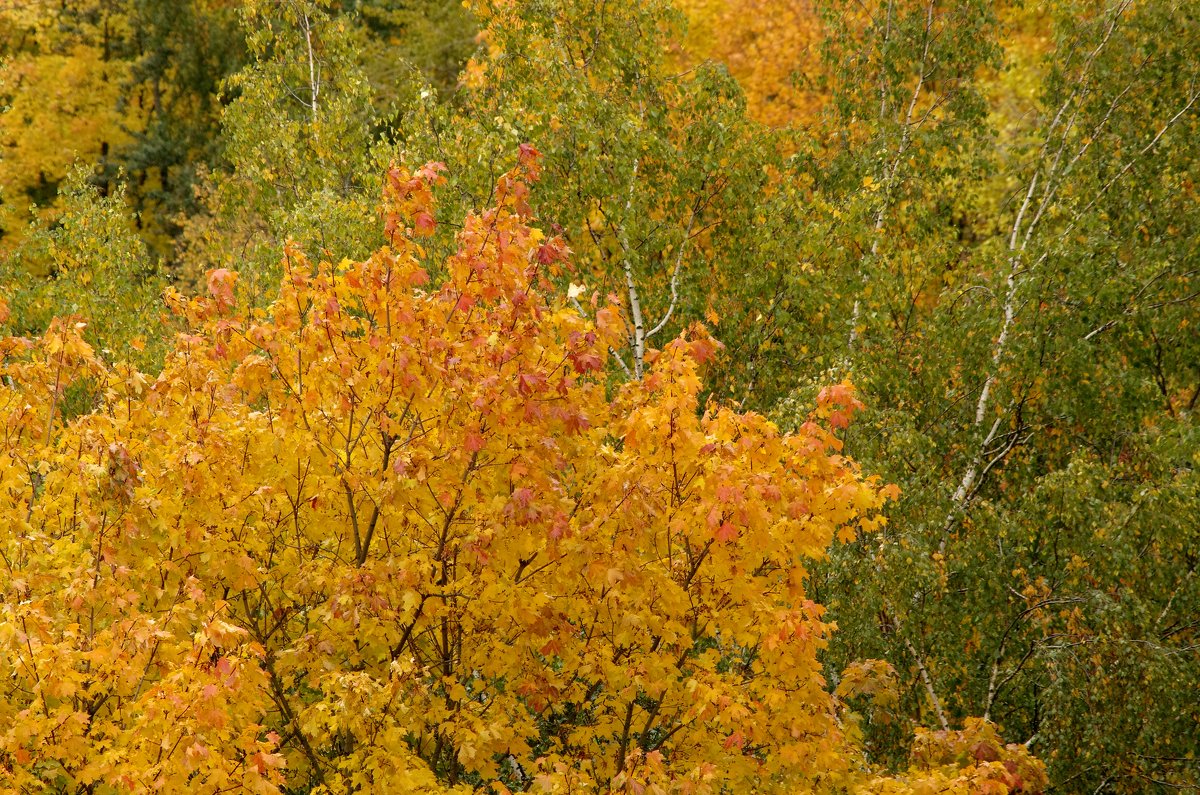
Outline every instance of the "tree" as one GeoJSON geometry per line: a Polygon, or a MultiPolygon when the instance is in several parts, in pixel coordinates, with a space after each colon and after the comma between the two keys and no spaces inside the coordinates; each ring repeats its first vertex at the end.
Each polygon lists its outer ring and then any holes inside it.
{"type": "MultiPolygon", "coordinates": [[[[419,239],[429,234],[440,164],[386,175],[386,246],[361,262],[313,263],[289,246],[278,298],[266,312],[241,305],[233,271],[211,270],[208,297],[170,300],[188,322],[154,383],[126,365],[106,366],[70,323],[57,323],[39,340],[4,340],[3,560],[9,575],[0,612],[3,681],[0,788],[56,791],[349,792],[367,786],[386,791],[642,791],[647,785],[700,793],[755,786],[774,791],[861,785],[893,792],[904,781],[869,780],[817,657],[832,628],[806,592],[807,569],[833,541],[879,526],[878,509],[895,491],[861,475],[834,435],[858,407],[850,386],[833,386],[819,397],[810,422],[786,436],[763,417],[713,405],[699,412],[700,367],[717,346],[699,327],[647,356],[646,377],[610,392],[603,375],[609,347],[624,333],[616,308],[598,307],[595,324],[541,291],[553,242],[527,223],[526,184],[537,171],[536,153],[526,152],[524,167],[499,181],[496,208],[466,218],[443,283],[430,286],[419,239]],[[79,377],[100,383],[94,409],[68,423],[62,414],[62,391],[79,377]]],[[[936,750],[960,737],[931,738],[913,773],[998,786],[1039,782],[1039,768],[1021,748],[1004,748],[983,728],[966,764],[936,750]]]]}
{"type": "MultiPolygon", "coordinates": [[[[949,8],[888,3],[871,13],[875,42],[891,10],[890,47],[868,46],[855,57],[856,36],[847,36],[844,63],[852,71],[882,56],[892,94],[885,119],[868,113],[881,83],[865,69],[827,146],[813,157],[812,197],[800,217],[813,220],[813,234],[799,250],[774,307],[783,336],[765,355],[727,335],[729,349],[754,353],[761,387],[795,381],[796,360],[831,368],[826,378],[850,374],[870,408],[846,442],[855,459],[904,490],[885,532],[836,549],[816,575],[818,593],[840,625],[829,657],[831,674],[849,660],[880,656],[902,672],[901,712],[911,721],[953,726],[973,713],[999,721],[1007,739],[1040,747],[1056,783],[1088,791],[1141,791],[1149,781],[1194,785],[1197,713],[1175,697],[1196,680],[1194,595],[1191,526],[1177,518],[1194,504],[1194,334],[1185,339],[1197,298],[1195,275],[1183,250],[1198,232],[1189,135],[1197,123],[1197,77],[1185,44],[1195,13],[1171,4],[1119,4],[1082,14],[1072,5],[1019,31],[950,24],[949,8]],[[1013,42],[1010,74],[963,67],[965,57],[988,55],[996,41],[1013,42]],[[948,87],[966,103],[941,102],[948,87]],[[937,53],[953,30],[953,53],[937,53]]],[[[895,723],[868,726],[868,745],[879,759],[907,756],[907,732],[895,723]]],[[[793,389],[801,405],[816,389],[812,376],[793,389]]],[[[785,399],[773,411],[783,423],[791,410],[785,399]]]]}
{"type": "Polygon", "coordinates": [[[84,338],[107,357],[125,359],[151,371],[159,364],[167,341],[165,334],[154,330],[172,328],[160,299],[166,283],[130,217],[123,187],[118,184],[106,197],[90,182],[95,172],[79,166],[63,179],[58,220],[53,226],[37,220],[23,236],[20,244],[0,265],[0,279],[9,310],[9,329],[17,334],[39,337],[56,317],[79,316],[89,318],[84,338]]]}
{"type": "Polygon", "coordinates": [[[77,156],[89,163],[106,163],[115,150],[129,141],[129,130],[139,128],[140,119],[136,114],[126,117],[117,106],[130,65],[121,56],[126,20],[110,2],[96,0],[75,4],[40,2],[6,4],[0,11],[0,57],[5,62],[0,74],[0,145],[6,153],[0,160],[0,253],[10,251],[20,240],[28,224],[30,210],[36,207],[40,218],[52,222],[56,217],[57,186],[65,179],[77,156]]]}
{"type": "Polygon", "coordinates": [[[244,3],[240,10],[250,56],[246,65],[227,80],[221,122],[223,154],[230,167],[213,173],[203,188],[203,213],[192,218],[182,237],[182,271],[187,281],[200,282],[206,269],[240,267],[248,284],[266,304],[278,274],[277,263],[284,242],[291,238],[310,249],[364,257],[370,250],[382,162],[373,147],[375,116],[369,84],[359,63],[352,26],[324,2],[244,3]]]}
{"type": "Polygon", "coordinates": [[[140,220],[143,236],[162,260],[174,263],[174,243],[180,232],[181,220],[198,211],[196,189],[202,174],[221,165],[220,106],[222,83],[241,65],[245,57],[245,44],[234,4],[204,0],[124,0],[129,30],[129,74],[123,88],[120,106],[137,110],[145,122],[130,133],[133,139],[115,151],[109,178],[115,179],[122,170],[132,206],[140,220]]]}
{"type": "MultiPolygon", "coordinates": [[[[486,208],[497,175],[511,166],[518,143],[528,141],[544,154],[542,188],[529,199],[534,211],[547,225],[560,230],[576,270],[558,274],[559,288],[580,298],[616,296],[629,333],[614,350],[631,378],[642,373],[644,351],[704,316],[721,284],[735,271],[751,268],[744,230],[752,228],[780,157],[773,136],[747,118],[741,92],[726,71],[711,63],[681,68],[669,51],[684,19],[669,3],[604,2],[592,7],[556,0],[521,6],[500,2],[475,3],[484,48],[464,68],[462,96],[453,107],[413,106],[399,126],[398,149],[408,157],[436,159],[451,165],[450,219],[463,210],[486,208]]],[[[448,230],[430,243],[445,248],[453,244],[448,230]]]]}

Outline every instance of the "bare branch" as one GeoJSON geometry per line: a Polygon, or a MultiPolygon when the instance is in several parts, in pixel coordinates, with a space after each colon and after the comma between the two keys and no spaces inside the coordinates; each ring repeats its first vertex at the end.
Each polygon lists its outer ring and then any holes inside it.
{"type": "MultiPolygon", "coordinates": [[[[936,693],[931,676],[920,654],[912,642],[906,637],[902,637],[902,641],[913,658],[918,668],[922,680],[933,706],[940,725],[943,731],[949,731],[949,725],[944,713],[941,702],[936,693]]],[[[903,636],[902,629],[897,612],[885,599],[885,606],[890,616],[894,628],[898,636],[903,636]]]]}
{"type": "Polygon", "coordinates": [[[659,323],[646,333],[645,337],[648,339],[659,332],[667,324],[676,308],[678,299],[677,288],[677,281],[686,247],[691,238],[691,232],[695,219],[696,213],[694,207],[688,219],[683,238],[678,249],[670,281],[670,287],[671,299],[667,311],[659,323]]]}

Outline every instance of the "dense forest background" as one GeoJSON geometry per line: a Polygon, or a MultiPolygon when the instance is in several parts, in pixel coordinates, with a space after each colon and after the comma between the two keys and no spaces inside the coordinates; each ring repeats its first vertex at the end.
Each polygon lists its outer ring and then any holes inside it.
{"type": "MultiPolygon", "coordinates": [[[[452,256],[465,218],[504,199],[504,175],[538,157],[527,213],[559,248],[545,251],[552,289],[600,324],[606,302],[617,307],[624,331],[610,346],[609,388],[642,377],[668,341],[701,323],[721,346],[707,370],[704,402],[760,412],[784,430],[800,430],[823,386],[851,382],[864,408],[843,435],[843,455],[900,492],[877,525],[834,545],[809,571],[808,593],[836,627],[819,659],[832,689],[851,671],[871,679],[853,714],[868,764],[903,770],[913,758],[915,728],[954,732],[980,717],[1045,763],[1051,792],[1193,791],[1200,787],[1200,312],[1200,5],[1176,0],[1057,0],[1053,3],[777,0],[482,0],[465,4],[448,0],[9,0],[0,4],[0,279],[8,334],[37,338],[59,317],[86,317],[83,339],[105,357],[156,374],[189,320],[167,304],[223,289],[222,274],[237,272],[238,299],[252,313],[273,301],[289,250],[332,262],[367,259],[382,241],[379,203],[390,169],[445,164],[420,249],[433,263],[452,256]]],[[[64,423],[99,399],[86,380],[62,396],[64,423]]]]}

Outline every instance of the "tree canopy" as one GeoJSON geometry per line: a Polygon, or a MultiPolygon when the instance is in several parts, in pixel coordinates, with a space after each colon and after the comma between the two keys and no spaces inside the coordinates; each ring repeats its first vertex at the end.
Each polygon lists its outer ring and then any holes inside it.
{"type": "Polygon", "coordinates": [[[1198,287],[1200,91],[1196,7],[1170,0],[1011,2],[656,0],[284,0],[94,0],[0,4],[0,401],[5,431],[0,447],[0,792],[522,792],[1168,792],[1200,787],[1200,584],[1196,575],[1200,486],[1198,287]]]}

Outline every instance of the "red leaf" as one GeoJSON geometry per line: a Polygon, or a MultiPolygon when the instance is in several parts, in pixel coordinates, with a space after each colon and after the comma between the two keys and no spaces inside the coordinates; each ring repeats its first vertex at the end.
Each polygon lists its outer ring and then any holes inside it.
{"type": "Polygon", "coordinates": [[[704,338],[693,340],[690,345],[691,356],[698,362],[703,363],[712,357],[717,349],[718,343],[710,338],[704,338]]]}
{"type": "Polygon", "coordinates": [[[527,143],[523,143],[518,146],[519,156],[519,161],[524,170],[527,179],[534,181],[539,178],[542,155],[535,147],[527,143]]]}
{"type": "Polygon", "coordinates": [[[603,362],[599,355],[589,352],[572,357],[573,364],[576,370],[581,373],[598,370],[602,368],[603,362]]]}
{"type": "Polygon", "coordinates": [[[736,527],[727,521],[719,526],[714,533],[714,538],[718,541],[723,543],[738,538],[739,532],[736,527]]]}
{"type": "Polygon", "coordinates": [[[530,396],[541,387],[545,383],[546,379],[544,375],[533,373],[521,373],[518,377],[518,391],[525,396],[530,396]]]}
{"type": "Polygon", "coordinates": [[[231,307],[234,302],[234,285],[237,279],[237,273],[224,268],[220,268],[207,271],[207,285],[209,293],[214,297],[222,310],[231,307]]]}
{"type": "Polygon", "coordinates": [[[414,221],[414,230],[416,235],[422,237],[427,237],[433,234],[436,225],[436,221],[430,213],[423,211],[416,213],[414,221]]]}

